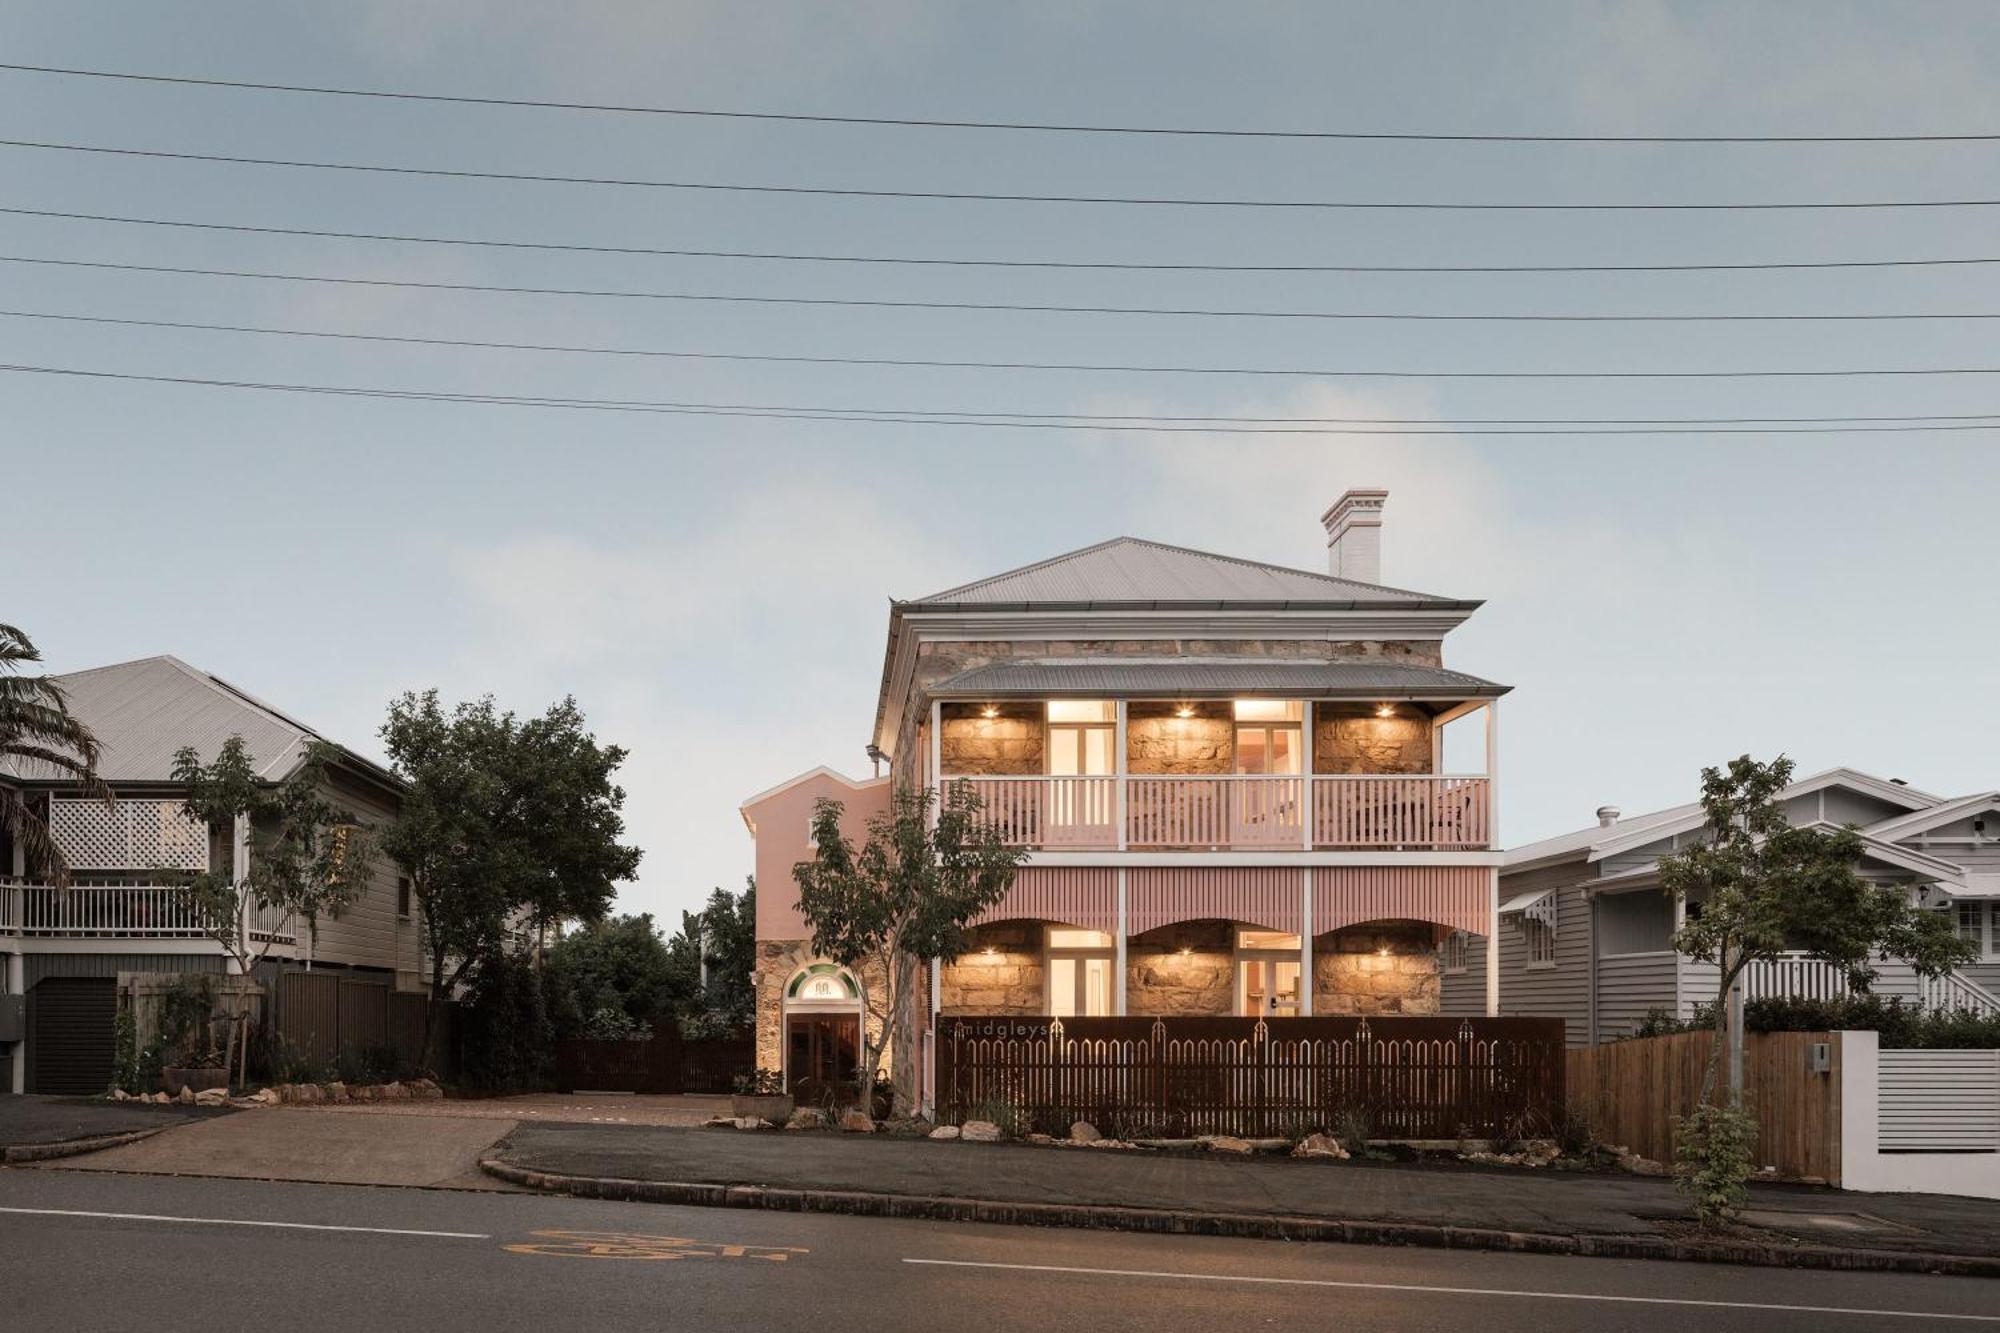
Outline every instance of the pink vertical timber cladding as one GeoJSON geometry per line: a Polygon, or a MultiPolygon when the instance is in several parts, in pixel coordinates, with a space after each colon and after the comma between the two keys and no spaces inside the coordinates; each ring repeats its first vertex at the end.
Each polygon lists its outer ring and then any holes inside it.
{"type": "Polygon", "coordinates": [[[1337,866],[1315,868],[1312,917],[1316,933],[1325,933],[1348,926],[1376,920],[1418,920],[1484,936],[1489,930],[1491,871],[1483,866],[1337,866]]]}
{"type": "Polygon", "coordinates": [[[1227,920],[1278,931],[1296,932],[1301,930],[1304,882],[1303,870],[1291,867],[1134,867],[1127,872],[1127,931],[1133,935],[1181,922],[1210,919],[1227,920]]]}
{"type": "Polygon", "coordinates": [[[1024,867],[1019,871],[1015,883],[1000,904],[975,918],[972,924],[981,925],[1010,920],[1038,920],[1109,932],[1116,930],[1116,869],[1109,867],[1024,867]]]}

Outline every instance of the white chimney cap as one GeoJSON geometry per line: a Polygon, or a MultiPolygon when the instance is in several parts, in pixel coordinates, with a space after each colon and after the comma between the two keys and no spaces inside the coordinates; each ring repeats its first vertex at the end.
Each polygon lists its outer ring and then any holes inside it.
{"type": "Polygon", "coordinates": [[[1379,488],[1353,488],[1345,492],[1321,517],[1328,539],[1330,573],[1335,577],[1368,584],[1379,584],[1381,580],[1381,537],[1382,515],[1389,491],[1379,488]]]}
{"type": "Polygon", "coordinates": [[[1622,813],[1621,809],[1614,805],[1599,806],[1595,813],[1600,827],[1610,827],[1616,824],[1621,817],[1622,813]]]}

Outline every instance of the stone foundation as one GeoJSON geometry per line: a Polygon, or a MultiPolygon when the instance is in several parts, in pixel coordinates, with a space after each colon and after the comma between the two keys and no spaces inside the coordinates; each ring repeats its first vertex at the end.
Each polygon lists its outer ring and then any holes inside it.
{"type": "Polygon", "coordinates": [[[1319,1015],[1436,1015],[1441,1003],[1441,975],[1432,926],[1418,922],[1376,922],[1317,937],[1314,943],[1314,1014],[1319,1015]]]}
{"type": "Polygon", "coordinates": [[[971,931],[972,947],[957,959],[942,966],[940,973],[940,1013],[946,1015],[988,1014],[1031,1017],[1045,1012],[1046,979],[1042,951],[1042,926],[1035,922],[1009,922],[981,927],[971,931]]]}
{"type": "MultiPolygon", "coordinates": [[[[759,1069],[780,1070],[783,1065],[783,1020],[785,988],[797,970],[817,958],[809,940],[759,940],[756,947],[756,1064],[759,1069]]],[[[864,1025],[871,1041],[879,1037],[882,1027],[878,1012],[886,997],[886,978],[878,964],[856,969],[870,1003],[864,1006],[864,1025]]]]}

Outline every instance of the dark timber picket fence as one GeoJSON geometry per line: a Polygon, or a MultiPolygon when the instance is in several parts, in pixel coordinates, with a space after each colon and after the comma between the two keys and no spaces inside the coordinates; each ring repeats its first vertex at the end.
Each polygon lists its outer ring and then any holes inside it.
{"type": "Polygon", "coordinates": [[[572,1039],[555,1043],[556,1084],[559,1091],[624,1092],[658,1094],[692,1093],[723,1094],[731,1092],[736,1076],[749,1072],[754,1064],[754,1040],[748,1033],[712,1039],[687,1040],[670,1027],[661,1027],[649,1038],[622,1040],[572,1039]]]}
{"type": "Polygon", "coordinates": [[[1445,1140],[1545,1134],[1554,1125],[1563,1104],[1565,1032],[1558,1018],[1069,1018],[946,1017],[938,1019],[936,1096],[942,1122],[1009,1115],[1020,1129],[1062,1134],[1078,1118],[1121,1136],[1181,1137],[1202,1134],[1280,1136],[1333,1127],[1343,1116],[1364,1115],[1378,1139],[1445,1140]]]}

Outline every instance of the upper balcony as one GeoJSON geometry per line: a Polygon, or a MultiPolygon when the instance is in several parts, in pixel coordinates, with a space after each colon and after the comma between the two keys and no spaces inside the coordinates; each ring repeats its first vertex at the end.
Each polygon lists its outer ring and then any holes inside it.
{"type": "Polygon", "coordinates": [[[1493,848],[1491,700],[1069,699],[939,701],[931,768],[944,787],[965,783],[1012,844],[1040,850],[1341,851],[1483,851],[1493,848]],[[1445,773],[1446,726],[1475,714],[1487,723],[1482,772],[1445,773]]]}

